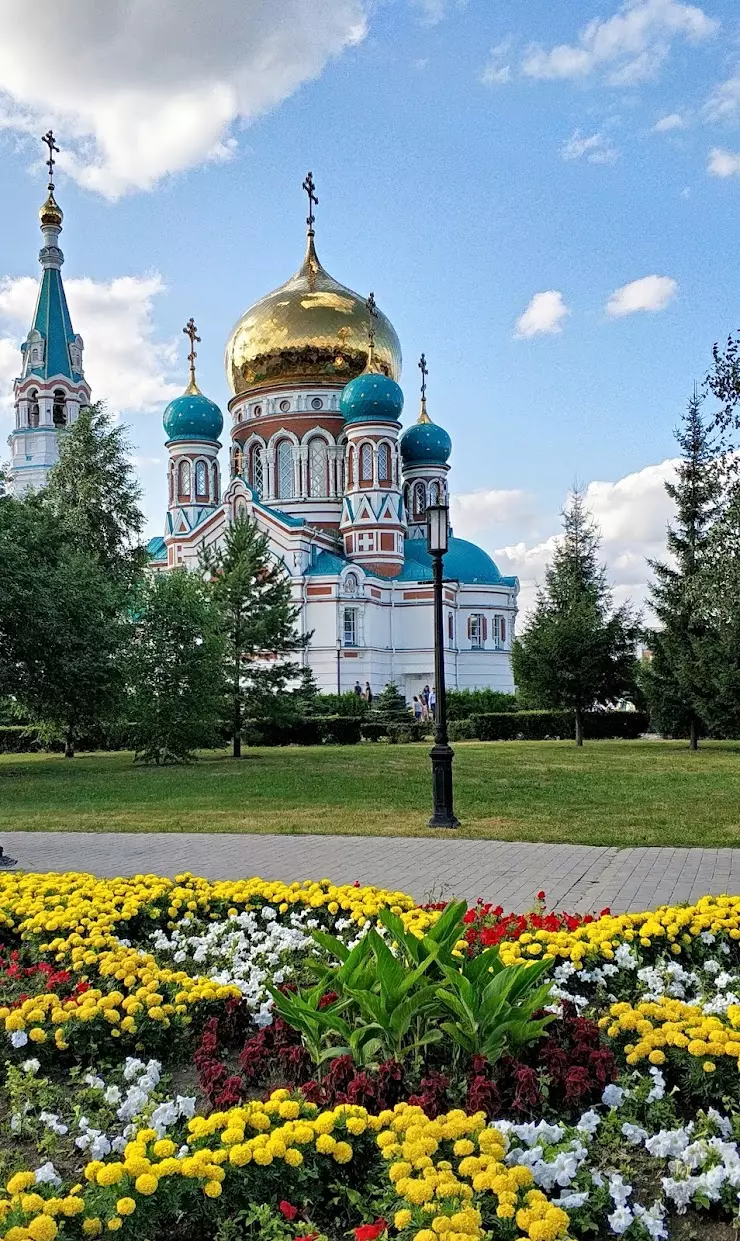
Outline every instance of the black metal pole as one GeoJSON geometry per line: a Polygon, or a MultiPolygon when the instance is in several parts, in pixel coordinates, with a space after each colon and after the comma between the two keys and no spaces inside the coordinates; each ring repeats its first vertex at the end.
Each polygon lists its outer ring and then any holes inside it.
{"type": "Polygon", "coordinates": [[[456,828],[460,824],[453,811],[452,761],[455,754],[448,742],[447,726],[444,654],[443,579],[443,554],[433,553],[434,588],[434,624],[436,701],[435,706],[435,744],[430,753],[432,764],[433,794],[433,813],[428,826],[438,828],[456,828]]]}
{"type": "Polygon", "coordinates": [[[339,645],[337,648],[337,695],[341,697],[341,648],[339,645]]]}

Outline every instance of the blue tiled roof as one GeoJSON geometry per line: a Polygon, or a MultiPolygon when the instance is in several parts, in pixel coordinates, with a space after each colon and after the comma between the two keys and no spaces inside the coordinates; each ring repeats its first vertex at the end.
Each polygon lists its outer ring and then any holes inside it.
{"type": "Polygon", "coordinates": [[[152,560],[167,560],[167,551],[164,538],[161,536],[157,536],[150,539],[147,544],[147,550],[152,560]]]}
{"type": "Polygon", "coordinates": [[[345,568],[348,563],[347,559],[330,552],[322,550],[311,565],[306,571],[306,576],[337,575],[345,568]]]}
{"type": "Polygon", "coordinates": [[[32,325],[42,336],[46,345],[43,366],[33,368],[32,373],[44,379],[62,375],[75,382],[80,379],[79,373],[72,370],[69,350],[69,346],[75,339],[60,271],[56,268],[44,268],[32,325]]]}
{"type": "MultiPolygon", "coordinates": [[[[467,585],[500,585],[514,588],[517,584],[517,578],[502,576],[493,560],[485,551],[469,541],[453,537],[449,541],[448,551],[444,558],[444,577],[449,580],[456,580],[467,585]]],[[[427,550],[425,539],[406,539],[404,551],[405,557],[404,566],[399,576],[400,580],[419,581],[433,580],[432,561],[427,550]]]]}
{"type": "Polygon", "coordinates": [[[297,527],[305,525],[304,519],[290,515],[276,508],[267,505],[257,498],[256,494],[252,489],[252,496],[255,506],[276,517],[284,523],[290,526],[297,527]]]}

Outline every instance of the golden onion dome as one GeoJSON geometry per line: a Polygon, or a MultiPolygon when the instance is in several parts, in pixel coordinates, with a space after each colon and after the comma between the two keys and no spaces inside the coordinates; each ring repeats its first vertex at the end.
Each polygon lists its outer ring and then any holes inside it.
{"type": "MultiPolygon", "coordinates": [[[[314,246],[313,232],[309,230],[305,258],[299,270],[284,284],[251,306],[234,326],[226,347],[225,362],[227,379],[235,395],[258,385],[273,386],[302,381],[315,382],[337,380],[344,384],[364,371],[368,356],[368,315],[366,299],[334,280],[321,265],[314,246]]],[[[379,370],[398,381],[401,370],[401,349],[395,330],[387,317],[378,311],[375,327],[375,358],[379,370]]]]}
{"type": "Polygon", "coordinates": [[[39,213],[39,217],[41,225],[53,225],[61,228],[63,220],[63,213],[56,201],[54,197],[53,190],[50,185],[48,195],[46,200],[40,209],[39,213]]]}

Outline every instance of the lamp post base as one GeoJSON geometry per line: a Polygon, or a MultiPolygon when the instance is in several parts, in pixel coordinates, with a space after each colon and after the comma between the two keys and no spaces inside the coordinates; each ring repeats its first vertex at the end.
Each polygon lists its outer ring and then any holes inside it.
{"type": "Polygon", "coordinates": [[[457,828],[460,824],[453,811],[452,763],[454,752],[448,744],[436,743],[430,752],[432,764],[433,792],[433,813],[429,823],[430,828],[457,828]]]}

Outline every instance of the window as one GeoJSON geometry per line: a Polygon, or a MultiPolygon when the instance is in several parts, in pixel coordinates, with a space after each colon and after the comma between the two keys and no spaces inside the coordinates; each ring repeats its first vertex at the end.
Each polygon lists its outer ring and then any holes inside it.
{"type": "Polygon", "coordinates": [[[281,412],[288,412],[290,409],[290,400],[286,399],[280,400],[279,408],[281,412]]]}
{"type": "Polygon", "coordinates": [[[39,412],[38,393],[36,389],[32,389],[29,395],[29,413],[28,418],[30,427],[39,427],[39,412]]]}
{"type": "Polygon", "coordinates": [[[351,596],[357,595],[359,588],[359,580],[356,574],[350,572],[345,576],[344,583],[344,593],[351,596]]]}
{"type": "Polygon", "coordinates": [[[174,501],[174,484],[175,468],[174,463],[170,463],[169,474],[169,498],[170,506],[174,501]]]}
{"type": "Polygon", "coordinates": [[[253,413],[255,417],[260,417],[262,413],[262,406],[258,404],[254,406],[253,413]]]}
{"type": "Polygon", "coordinates": [[[204,461],[198,461],[196,465],[195,475],[196,487],[196,497],[199,499],[208,499],[208,477],[207,466],[204,461]]]}
{"type": "Polygon", "coordinates": [[[219,477],[219,471],[218,464],[214,462],[212,468],[212,474],[213,496],[214,503],[218,504],[220,500],[219,477]]]}
{"type": "Polygon", "coordinates": [[[494,643],[496,649],[504,649],[506,638],[506,622],[505,617],[498,615],[493,618],[492,628],[494,643]]]}
{"type": "Polygon", "coordinates": [[[323,400],[318,397],[314,397],[311,401],[311,408],[317,411],[323,409],[323,400]]]}
{"type": "Polygon", "coordinates": [[[360,483],[371,483],[373,478],[373,452],[372,445],[368,443],[364,443],[361,447],[360,452],[360,483]]]}
{"type": "Polygon", "coordinates": [[[420,481],[414,485],[413,494],[413,502],[414,518],[419,519],[424,517],[426,510],[426,491],[424,483],[420,481]]]}
{"type": "Polygon", "coordinates": [[[65,397],[63,390],[55,390],[53,396],[53,424],[57,429],[66,427],[67,423],[67,419],[65,397]]]}
{"type": "Polygon", "coordinates": [[[278,498],[287,499],[293,498],[294,494],[293,467],[293,457],[291,444],[283,439],[277,449],[278,498]]]}
{"type": "Polygon", "coordinates": [[[378,476],[381,484],[389,485],[391,481],[391,451],[388,443],[381,443],[378,450],[378,476]]]}
{"type": "Polygon", "coordinates": [[[308,458],[309,472],[309,496],[314,497],[322,497],[328,495],[328,458],[326,442],[318,436],[310,441],[308,458]]]}
{"type": "Polygon", "coordinates": [[[348,454],[347,477],[347,486],[350,488],[354,486],[355,476],[355,450],[353,446],[350,446],[348,454]]]}
{"type": "Polygon", "coordinates": [[[453,614],[449,612],[448,617],[448,640],[450,645],[454,645],[454,621],[453,614]]]}
{"type": "Polygon", "coordinates": [[[432,482],[429,487],[428,496],[428,505],[435,505],[439,503],[440,496],[439,493],[439,487],[436,482],[432,482]]]}
{"type": "Polygon", "coordinates": [[[178,470],[178,492],[179,498],[189,498],[191,487],[191,470],[189,461],[184,460],[180,462],[178,470]]]}
{"type": "Polygon", "coordinates": [[[358,634],[357,609],[353,607],[344,608],[343,615],[343,646],[353,647],[358,645],[358,634]]]}
{"type": "Polygon", "coordinates": [[[468,619],[468,637],[473,648],[482,648],[486,642],[487,634],[487,624],[485,616],[481,614],[472,614],[468,619]]]}
{"type": "Polygon", "coordinates": [[[264,461],[262,448],[258,445],[254,445],[251,450],[251,460],[250,483],[259,498],[262,498],[264,487],[264,461]]]}

